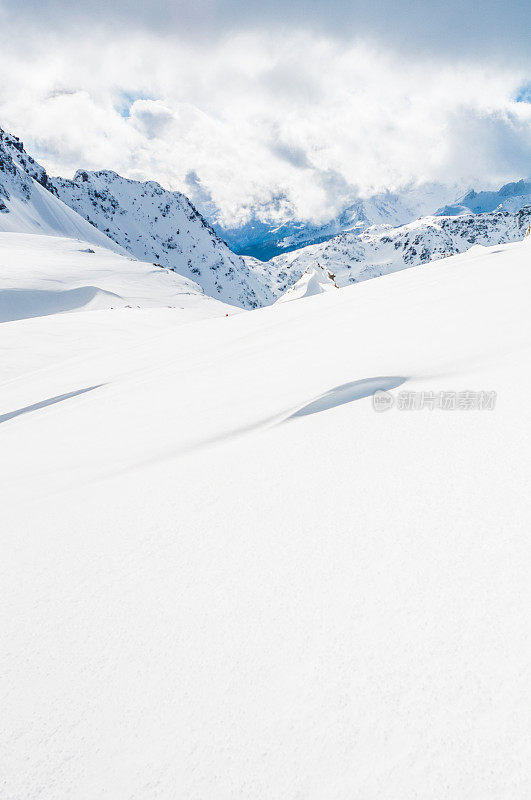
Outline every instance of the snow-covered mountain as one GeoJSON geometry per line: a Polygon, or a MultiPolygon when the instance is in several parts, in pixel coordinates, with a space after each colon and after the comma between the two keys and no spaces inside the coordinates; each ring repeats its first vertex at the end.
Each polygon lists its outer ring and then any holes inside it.
{"type": "Polygon", "coordinates": [[[124,178],[112,171],[105,170],[94,172],[79,170],[72,180],[51,178],[52,189],[70,207],[126,250],[141,260],[154,262],[169,268],[199,284],[206,294],[228,303],[245,308],[254,308],[271,302],[273,298],[268,290],[240,256],[234,254],[183,194],[166,190],[154,181],[141,182],[124,178]]]}
{"type": "Polygon", "coordinates": [[[128,180],[110,171],[90,172],[79,170],[73,180],[51,177],[25,150],[21,140],[0,129],[0,231],[44,234],[72,237],[171,269],[201,287],[205,294],[227,303],[245,308],[254,308],[272,302],[273,296],[242,258],[234,254],[182,193],[166,191],[157,183],[128,180]]]}
{"type": "Polygon", "coordinates": [[[531,180],[522,180],[506,184],[496,191],[479,191],[471,190],[452,204],[443,206],[434,213],[440,216],[452,216],[472,213],[479,214],[499,210],[515,212],[527,205],[531,205],[531,180]]]}
{"type": "Polygon", "coordinates": [[[18,138],[7,133],[0,128],[0,232],[11,232],[73,237],[121,253],[126,253],[121,247],[95,228],[61,201],[46,170],[24,151],[23,144],[18,138]]]}
{"type": "MultiPolygon", "coordinates": [[[[418,217],[433,213],[434,209],[455,197],[458,188],[435,183],[428,183],[407,187],[400,193],[387,191],[378,193],[370,197],[357,199],[338,215],[321,224],[316,224],[295,220],[284,222],[265,222],[256,216],[240,227],[228,228],[219,223],[215,213],[209,218],[214,227],[236,252],[266,261],[282,253],[313,244],[324,242],[342,232],[351,231],[359,233],[373,225],[402,225],[418,217]]],[[[259,213],[263,214],[267,211],[261,208],[259,213]]]]}
{"type": "MultiPolygon", "coordinates": [[[[265,261],[285,252],[314,244],[322,243],[343,232],[361,233],[368,228],[377,225],[400,226],[427,215],[450,216],[473,213],[477,214],[500,210],[515,212],[527,205],[531,205],[531,180],[522,180],[504,185],[498,191],[480,191],[470,190],[455,200],[459,190],[459,186],[430,183],[407,187],[401,192],[382,192],[366,198],[357,199],[337,216],[320,225],[296,220],[284,222],[265,222],[258,216],[254,216],[242,227],[228,228],[219,223],[214,211],[209,218],[215,228],[236,252],[251,256],[265,261]]],[[[260,208],[258,213],[263,214],[268,210],[260,208]]]]}
{"type": "Polygon", "coordinates": [[[450,217],[425,217],[399,227],[372,227],[360,233],[343,233],[324,243],[310,246],[278,256],[266,263],[252,263],[253,268],[262,270],[263,280],[267,280],[278,297],[299,280],[306,270],[317,264],[335,276],[334,281],[341,287],[371,278],[463,252],[475,245],[487,246],[517,241],[523,238],[531,219],[531,206],[527,206],[514,213],[500,211],[484,214],[472,214],[450,217]]]}
{"type": "Polygon", "coordinates": [[[27,154],[21,141],[0,129],[0,322],[80,310],[131,308],[169,308],[178,320],[196,319],[233,313],[237,309],[208,296],[197,282],[150,260],[139,260],[126,249],[62,201],[54,184],[44,168],[27,154]]]}
{"type": "Polygon", "coordinates": [[[335,280],[335,276],[317,262],[314,262],[307,268],[299,279],[285,292],[280,297],[276,302],[279,303],[287,302],[319,294],[339,288],[335,280]]]}

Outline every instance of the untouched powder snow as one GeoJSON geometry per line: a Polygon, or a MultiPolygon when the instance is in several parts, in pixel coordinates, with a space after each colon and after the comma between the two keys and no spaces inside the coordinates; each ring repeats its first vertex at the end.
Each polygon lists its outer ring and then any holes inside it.
{"type": "Polygon", "coordinates": [[[30,317],[35,317],[67,311],[130,307],[148,308],[165,306],[184,312],[187,319],[199,318],[234,313],[237,309],[205,296],[198,285],[173,272],[112,251],[77,239],[16,233],[0,233],[0,322],[30,317]]]}
{"type": "Polygon", "coordinates": [[[106,310],[11,321],[0,326],[0,346],[11,353],[1,384],[0,435],[3,534],[0,573],[2,715],[0,722],[2,796],[9,800],[172,800],[178,798],[282,800],[422,799],[527,800],[531,790],[530,483],[531,457],[525,433],[530,428],[531,267],[528,241],[469,251],[416,269],[257,311],[177,326],[169,309],[106,310]],[[498,392],[494,410],[397,410],[400,392],[481,391],[498,392]],[[389,391],[396,405],[382,414],[372,409],[375,390],[389,391]]]}

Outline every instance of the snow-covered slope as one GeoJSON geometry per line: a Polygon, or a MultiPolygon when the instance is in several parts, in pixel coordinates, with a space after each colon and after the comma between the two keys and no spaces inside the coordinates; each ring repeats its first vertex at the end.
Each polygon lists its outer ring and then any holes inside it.
{"type": "Polygon", "coordinates": [[[319,263],[325,269],[335,275],[335,281],[339,287],[463,252],[476,244],[486,246],[521,240],[531,220],[531,205],[515,213],[500,211],[480,215],[472,214],[454,217],[426,217],[396,228],[370,228],[359,234],[344,233],[322,244],[315,245],[284,254],[253,268],[262,270],[264,281],[268,280],[278,297],[295,283],[307,269],[319,263]]]}
{"type": "Polygon", "coordinates": [[[86,242],[95,244],[122,253],[126,252],[106,236],[83,219],[57,197],[49,177],[43,167],[36,163],[25,151],[22,142],[16,137],[6,133],[0,127],[0,232],[12,232],[44,234],[79,238],[86,242]]]}
{"type": "Polygon", "coordinates": [[[496,191],[478,191],[472,190],[452,204],[444,206],[434,213],[440,216],[448,216],[473,213],[477,214],[500,210],[515,212],[527,205],[531,205],[531,180],[522,180],[506,184],[496,191]]]}
{"type": "Polygon", "coordinates": [[[141,260],[154,262],[174,270],[198,283],[208,295],[240,307],[252,308],[269,303],[273,299],[268,290],[242,259],[231,251],[183,194],[166,190],[154,181],[142,182],[126,179],[111,171],[92,172],[79,170],[72,180],[52,178],[52,184],[59,197],[82,217],[88,220],[113,240],[141,260]]]}
{"type": "Polygon", "coordinates": [[[0,233],[0,322],[29,317],[35,317],[75,310],[166,307],[173,309],[178,318],[191,319],[234,313],[236,309],[206,296],[197,284],[169,270],[139,261],[131,256],[124,256],[78,239],[15,233],[0,233]]]}
{"type": "Polygon", "coordinates": [[[531,794],[531,708],[529,612],[531,601],[531,519],[529,431],[531,382],[530,247],[518,243],[481,249],[343,289],[253,312],[174,327],[169,309],[102,311],[15,321],[1,325],[2,369],[0,420],[2,527],[0,566],[1,682],[0,746],[3,797],[30,800],[215,798],[337,800],[453,799],[527,800],[531,794]],[[375,389],[388,390],[396,405],[385,413],[374,412],[371,396],[375,389]],[[474,410],[474,392],[498,392],[494,410],[474,410]],[[455,398],[456,410],[430,409],[430,397],[442,391],[455,398]],[[413,393],[426,392],[425,410],[397,410],[413,393]],[[151,319],[151,337],[133,337],[144,315],[151,319]],[[98,348],[89,351],[88,338],[98,331],[98,348]]]}

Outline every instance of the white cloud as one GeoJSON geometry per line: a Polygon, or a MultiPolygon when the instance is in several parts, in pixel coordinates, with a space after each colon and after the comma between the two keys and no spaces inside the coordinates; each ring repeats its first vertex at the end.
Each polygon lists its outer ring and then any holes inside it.
{"type": "Polygon", "coordinates": [[[247,33],[226,35],[216,42],[184,41],[152,32],[81,31],[75,40],[52,33],[29,38],[30,47],[21,54],[20,41],[2,28],[4,78],[0,86],[0,124],[25,138],[27,145],[53,173],[69,175],[79,168],[109,168],[131,177],[159,180],[165,186],[196,194],[198,201],[207,197],[221,210],[226,223],[243,222],[253,208],[276,209],[279,217],[291,213],[303,218],[322,219],[339,210],[356,191],[364,195],[386,187],[396,188],[413,181],[435,180],[486,185],[529,174],[531,146],[531,105],[513,101],[527,75],[510,65],[403,56],[367,43],[326,38],[313,33],[247,33]]]}
{"type": "Polygon", "coordinates": [[[142,134],[149,139],[158,138],[162,138],[168,130],[175,118],[175,116],[171,109],[158,100],[142,99],[138,99],[133,102],[129,110],[129,118],[136,129],[142,134]]]}

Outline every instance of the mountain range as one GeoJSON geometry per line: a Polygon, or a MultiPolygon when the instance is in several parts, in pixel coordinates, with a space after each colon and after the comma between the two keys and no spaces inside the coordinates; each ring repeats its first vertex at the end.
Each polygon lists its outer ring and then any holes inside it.
{"type": "Polygon", "coordinates": [[[499,209],[514,212],[531,203],[531,180],[522,180],[502,186],[498,191],[470,191],[460,195],[458,186],[429,183],[406,187],[400,193],[388,191],[357,199],[338,215],[321,224],[292,220],[279,224],[275,222],[267,223],[253,216],[245,225],[235,228],[228,228],[219,223],[215,213],[209,218],[215,228],[235,252],[252,256],[265,261],[283,253],[313,244],[319,244],[345,232],[360,233],[373,226],[382,225],[396,227],[430,215],[449,216],[484,213],[499,209]]]}
{"type": "MultiPolygon", "coordinates": [[[[325,225],[315,226],[290,221],[274,228],[263,222],[229,231],[221,231],[234,246],[252,243],[251,249],[264,255],[285,250],[265,261],[254,256],[236,254],[183,193],[166,190],[154,181],[143,182],[127,179],[110,170],[78,170],[72,179],[53,177],[25,151],[22,141],[0,129],[0,231],[69,237],[93,245],[176,274],[181,290],[212,298],[234,307],[249,309],[270,305],[302,280],[287,299],[339,287],[462,252],[475,245],[487,246],[521,239],[531,219],[531,181],[510,182],[497,191],[469,191],[454,202],[438,205],[440,199],[447,200],[454,189],[433,184],[407,188],[402,194],[388,192],[358,200],[325,225]],[[428,217],[425,209],[437,207],[428,217]]],[[[176,286],[169,281],[168,305],[172,304],[176,286]]],[[[145,297],[150,289],[144,288],[141,293],[145,297]]],[[[153,296],[160,298],[158,286],[153,296]]]]}
{"type": "Polygon", "coordinates": [[[531,205],[531,180],[521,180],[506,184],[496,191],[479,191],[471,190],[453,204],[444,206],[434,213],[440,216],[453,216],[471,213],[481,214],[496,210],[502,210],[514,212],[526,205],[531,205]]]}
{"type": "Polygon", "coordinates": [[[526,205],[515,213],[499,210],[482,214],[466,214],[450,217],[425,217],[395,228],[388,226],[384,229],[380,226],[369,228],[359,234],[349,232],[343,233],[325,242],[282,254],[263,264],[255,264],[255,268],[263,270],[263,277],[278,298],[299,280],[307,270],[320,265],[336,284],[341,287],[464,252],[474,246],[488,246],[513,242],[523,239],[531,221],[531,205],[526,205]]]}

